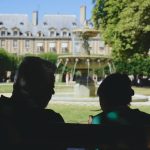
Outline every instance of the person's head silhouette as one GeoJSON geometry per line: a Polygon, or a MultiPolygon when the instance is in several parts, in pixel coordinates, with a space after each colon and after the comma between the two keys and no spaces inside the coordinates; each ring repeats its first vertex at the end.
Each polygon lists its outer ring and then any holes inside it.
{"type": "Polygon", "coordinates": [[[97,93],[99,97],[100,103],[100,105],[103,111],[111,110],[112,109],[122,106],[128,106],[126,105],[130,104],[132,98],[131,98],[134,94],[134,92],[132,88],[131,87],[131,81],[127,75],[125,74],[115,73],[106,77],[100,85],[98,89],[97,93]]]}
{"type": "Polygon", "coordinates": [[[20,65],[16,74],[15,77],[13,88],[13,93],[12,95],[13,99],[20,103],[24,103],[28,106],[33,107],[45,108],[51,98],[52,94],[54,94],[54,85],[55,79],[54,74],[56,69],[55,65],[48,61],[37,57],[35,57],[29,56],[25,58],[20,65]]]}

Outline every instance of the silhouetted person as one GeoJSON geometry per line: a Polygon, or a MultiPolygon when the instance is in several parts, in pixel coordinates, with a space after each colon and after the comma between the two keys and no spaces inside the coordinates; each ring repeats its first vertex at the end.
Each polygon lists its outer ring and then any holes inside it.
{"type": "Polygon", "coordinates": [[[132,99],[133,94],[134,96],[134,91],[131,87],[131,82],[127,75],[125,74],[115,73],[108,76],[103,80],[98,89],[97,93],[99,97],[100,107],[101,105],[102,112],[96,115],[89,118],[89,123],[96,124],[104,125],[106,128],[109,127],[106,131],[106,132],[108,136],[110,131],[111,132],[110,134],[114,133],[114,139],[112,139],[112,143],[109,145],[105,145],[109,147],[107,148],[114,149],[144,149],[147,147],[146,134],[144,126],[146,125],[150,125],[150,115],[141,111],[137,109],[131,109],[129,106],[132,99]],[[124,127],[120,130],[120,133],[116,132],[113,132],[117,129],[121,129],[121,127],[124,127]]]}
{"type": "Polygon", "coordinates": [[[127,75],[125,74],[115,73],[108,76],[103,80],[98,89],[97,93],[99,97],[99,100],[101,108],[103,112],[98,114],[98,115],[92,117],[92,124],[114,124],[133,125],[149,125],[150,123],[150,115],[146,113],[142,112],[137,109],[131,109],[129,106],[132,99],[133,94],[134,96],[134,91],[131,87],[131,81],[127,75]]]}
{"type": "MultiPolygon", "coordinates": [[[[2,96],[1,95],[0,102],[0,117],[1,121],[3,121],[6,128],[12,132],[16,132],[16,142],[18,142],[19,138],[23,135],[32,138],[32,136],[35,137],[39,134],[40,130],[45,129],[46,130],[48,126],[52,123],[64,123],[64,121],[61,115],[57,113],[50,109],[45,109],[54,93],[54,85],[55,79],[54,75],[56,68],[52,63],[46,60],[44,60],[38,57],[26,57],[22,62],[19,67],[14,80],[12,96],[9,98],[2,96]]],[[[15,143],[15,141],[12,141],[12,143],[15,143]]]]}

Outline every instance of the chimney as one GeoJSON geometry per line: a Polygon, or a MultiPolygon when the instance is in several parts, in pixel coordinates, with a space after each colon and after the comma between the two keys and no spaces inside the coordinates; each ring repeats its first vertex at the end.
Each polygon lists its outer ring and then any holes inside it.
{"type": "Polygon", "coordinates": [[[84,5],[83,4],[80,8],[80,23],[81,25],[85,25],[86,21],[86,6],[84,5]]]}
{"type": "Polygon", "coordinates": [[[32,16],[32,23],[34,26],[38,25],[38,11],[33,11],[32,16]]]}

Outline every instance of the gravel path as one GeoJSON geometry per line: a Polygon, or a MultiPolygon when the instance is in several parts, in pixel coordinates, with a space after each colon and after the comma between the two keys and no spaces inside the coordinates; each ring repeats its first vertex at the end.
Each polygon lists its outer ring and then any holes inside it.
{"type": "MultiPolygon", "coordinates": [[[[78,105],[87,105],[92,106],[90,105],[98,106],[99,104],[98,97],[92,98],[76,98],[70,97],[72,98],[68,97],[56,97],[54,96],[50,102],[50,103],[54,103],[59,104],[57,103],[69,105],[71,104],[78,105]]],[[[131,102],[131,105],[136,105],[140,106],[145,105],[150,105],[150,95],[148,98],[149,100],[145,102],[131,102]]],[[[0,93],[0,95],[3,95],[9,97],[11,96],[11,93],[0,93]]]]}

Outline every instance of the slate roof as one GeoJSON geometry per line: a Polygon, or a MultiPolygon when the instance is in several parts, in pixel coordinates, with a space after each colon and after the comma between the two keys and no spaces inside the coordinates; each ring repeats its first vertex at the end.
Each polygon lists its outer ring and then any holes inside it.
{"type": "Polygon", "coordinates": [[[59,14],[55,15],[44,15],[42,21],[38,23],[38,25],[37,26],[33,26],[32,23],[31,19],[30,21],[28,15],[24,14],[0,14],[0,24],[0,28],[3,27],[7,28],[7,31],[11,33],[12,33],[12,28],[16,27],[19,28],[22,33],[24,33],[28,31],[30,31],[33,35],[34,36],[40,31],[46,36],[48,36],[48,30],[51,28],[55,28],[57,32],[61,32],[61,29],[65,28],[68,29],[69,32],[71,32],[73,28],[78,27],[79,27],[79,22],[76,16],[74,15],[63,15],[59,14]]]}

